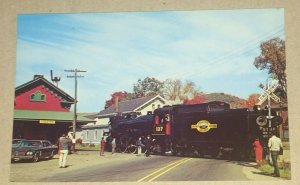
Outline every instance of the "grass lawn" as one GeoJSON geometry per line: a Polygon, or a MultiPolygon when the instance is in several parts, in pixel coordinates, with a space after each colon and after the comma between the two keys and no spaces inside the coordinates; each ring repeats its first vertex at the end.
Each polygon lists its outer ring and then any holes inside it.
{"type": "Polygon", "coordinates": [[[100,147],[99,144],[97,145],[98,144],[94,145],[87,145],[85,146],[80,144],[76,144],[75,146],[76,150],[87,150],[100,151],[100,147]]]}
{"type": "MultiPolygon", "coordinates": [[[[289,163],[282,161],[280,162],[278,162],[280,173],[280,178],[282,178],[290,180],[291,178],[291,168],[290,163],[289,163]]],[[[268,174],[272,174],[274,171],[274,167],[268,163],[265,164],[258,168],[263,172],[264,172],[268,174]]]]}

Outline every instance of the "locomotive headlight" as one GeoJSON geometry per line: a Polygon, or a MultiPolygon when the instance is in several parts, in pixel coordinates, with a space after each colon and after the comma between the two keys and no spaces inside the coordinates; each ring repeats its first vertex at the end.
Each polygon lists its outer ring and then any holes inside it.
{"type": "Polygon", "coordinates": [[[253,108],[254,111],[261,111],[262,109],[260,105],[255,105],[253,108]]]}

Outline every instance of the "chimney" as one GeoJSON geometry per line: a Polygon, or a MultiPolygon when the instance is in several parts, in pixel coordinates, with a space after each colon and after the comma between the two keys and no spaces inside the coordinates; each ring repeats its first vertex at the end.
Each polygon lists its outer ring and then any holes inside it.
{"type": "Polygon", "coordinates": [[[45,77],[42,75],[34,75],[33,79],[35,80],[36,79],[45,77]]]}
{"type": "Polygon", "coordinates": [[[114,99],[115,111],[117,114],[119,111],[119,103],[118,102],[119,98],[117,95],[114,99]]]}

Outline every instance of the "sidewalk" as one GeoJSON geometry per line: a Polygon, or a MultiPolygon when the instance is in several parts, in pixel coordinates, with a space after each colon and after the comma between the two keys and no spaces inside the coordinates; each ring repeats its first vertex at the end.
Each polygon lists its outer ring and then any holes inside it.
{"type": "Polygon", "coordinates": [[[40,178],[42,178],[53,175],[58,173],[71,171],[88,167],[96,165],[102,165],[109,162],[117,162],[120,160],[128,159],[136,157],[135,155],[127,154],[123,154],[117,153],[112,155],[111,152],[106,152],[104,156],[100,156],[98,151],[79,151],[75,154],[68,155],[67,160],[67,168],[58,168],[58,155],[55,155],[53,159],[49,160],[42,161],[35,163],[27,162],[17,163],[11,164],[10,175],[10,182],[30,182],[39,181],[40,178]]]}

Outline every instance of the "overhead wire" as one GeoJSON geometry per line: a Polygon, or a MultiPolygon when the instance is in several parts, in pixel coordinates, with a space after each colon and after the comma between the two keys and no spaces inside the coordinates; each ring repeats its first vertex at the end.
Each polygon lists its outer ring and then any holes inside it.
{"type": "Polygon", "coordinates": [[[206,66],[202,67],[202,65],[199,69],[192,71],[187,72],[185,71],[180,72],[178,71],[175,72],[167,75],[167,79],[175,75],[176,77],[180,76],[181,77],[187,76],[191,76],[195,74],[199,74],[201,71],[205,71],[209,68],[221,63],[228,62],[225,60],[231,57],[238,56],[253,50],[258,49],[261,42],[269,38],[271,38],[275,36],[279,36],[279,34],[279,33],[284,31],[283,25],[281,25],[277,27],[276,26],[277,30],[273,29],[274,31],[269,32],[261,34],[257,37],[248,41],[241,46],[234,50],[230,52],[212,59],[207,59],[211,61],[204,63],[200,64],[206,66]]]}

